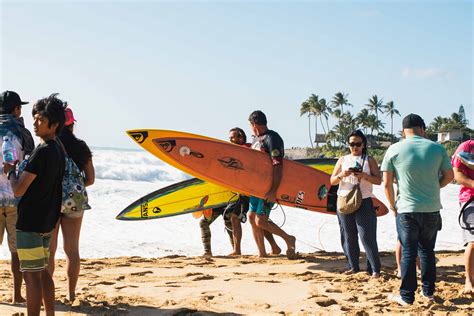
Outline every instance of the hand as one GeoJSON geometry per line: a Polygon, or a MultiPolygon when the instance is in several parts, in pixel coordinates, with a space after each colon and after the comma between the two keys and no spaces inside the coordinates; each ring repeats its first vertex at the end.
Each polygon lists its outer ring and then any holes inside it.
{"type": "Polygon", "coordinates": [[[395,207],[390,207],[390,209],[393,213],[396,218],[397,215],[397,208],[395,207]]]}
{"type": "Polygon", "coordinates": [[[350,170],[344,170],[346,171],[342,171],[338,174],[338,178],[341,178],[346,177],[352,174],[353,172],[350,170]]]}
{"type": "Polygon", "coordinates": [[[368,179],[368,175],[366,173],[360,172],[355,172],[353,173],[355,177],[358,177],[356,178],[360,181],[359,182],[363,179],[363,180],[367,180],[368,179]]]}
{"type": "Polygon", "coordinates": [[[276,201],[276,192],[270,191],[265,195],[265,201],[268,203],[275,203],[276,201]]]}
{"type": "Polygon", "coordinates": [[[3,172],[4,174],[8,174],[9,172],[14,170],[16,169],[16,165],[18,162],[19,161],[15,161],[15,163],[13,165],[9,163],[3,162],[3,172]]]}

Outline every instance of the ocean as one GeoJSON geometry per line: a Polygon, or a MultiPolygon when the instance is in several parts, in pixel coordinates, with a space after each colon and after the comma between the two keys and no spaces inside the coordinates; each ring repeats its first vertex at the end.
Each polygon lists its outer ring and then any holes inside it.
{"type": "MultiPolygon", "coordinates": [[[[171,255],[197,256],[203,253],[198,219],[189,214],[173,217],[138,222],[116,220],[115,216],[127,206],[147,193],[186,179],[190,177],[142,150],[130,150],[103,148],[93,148],[96,177],[95,184],[88,188],[92,209],[86,212],[82,226],[80,246],[81,258],[105,258],[125,256],[157,257],[171,255]]],[[[288,233],[296,236],[297,240],[296,246],[297,251],[309,253],[320,251],[341,251],[338,222],[335,216],[286,207],[279,207],[272,211],[270,218],[288,233]]],[[[441,190],[443,227],[439,233],[436,246],[436,250],[463,250],[461,230],[458,224],[459,209],[457,199],[459,187],[451,184],[441,190]]],[[[395,217],[391,213],[378,219],[377,238],[380,251],[393,251],[396,243],[395,217]]],[[[212,250],[214,255],[228,255],[232,250],[222,219],[218,218],[211,226],[212,236],[212,250]]],[[[258,253],[252,236],[250,224],[246,222],[243,226],[242,253],[251,255],[258,253]]],[[[0,259],[9,259],[10,255],[5,237],[0,249],[0,259]]],[[[386,202],[382,186],[374,186],[374,193],[381,201],[386,202]]],[[[57,257],[63,259],[62,240],[60,236],[57,257]]],[[[284,252],[286,247],[282,239],[274,237],[284,252]]]]}

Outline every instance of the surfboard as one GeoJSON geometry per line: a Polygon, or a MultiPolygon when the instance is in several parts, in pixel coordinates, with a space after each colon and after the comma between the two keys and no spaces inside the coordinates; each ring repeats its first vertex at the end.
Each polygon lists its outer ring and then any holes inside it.
{"type": "MultiPolygon", "coordinates": [[[[230,203],[235,202],[238,198],[238,193],[232,191],[220,186],[194,178],[193,178],[160,189],[148,194],[133,202],[117,215],[115,219],[124,220],[144,220],[161,218],[196,212],[202,210],[216,208],[225,206],[230,203]]],[[[321,159],[308,159],[294,160],[330,174],[331,174],[337,159],[323,158],[321,159]]]]}
{"type": "MultiPolygon", "coordinates": [[[[202,183],[201,180],[195,179],[194,181],[188,180],[176,184],[153,192],[141,198],[130,205],[117,215],[117,219],[128,220],[141,220],[158,218],[172,216],[189,213],[209,208],[209,204],[218,207],[223,206],[230,202],[233,202],[234,192],[207,182],[202,183]],[[200,203],[202,199],[209,195],[210,192],[211,196],[201,208],[200,203]],[[206,192],[201,194],[190,193],[195,191],[194,185],[199,185],[200,192],[206,192]],[[181,191],[188,187],[188,191],[181,191]],[[156,212],[149,212],[150,209],[156,212]],[[220,199],[220,203],[216,202],[220,199]]],[[[126,132],[135,142],[146,150],[165,162],[169,162],[168,158],[159,152],[153,142],[153,139],[163,137],[178,137],[182,136],[214,140],[223,143],[227,142],[209,137],[188,133],[168,130],[146,129],[140,129],[138,130],[130,130],[126,132]]],[[[316,159],[302,159],[297,161],[317,168],[331,175],[335,164],[338,159],[330,158],[316,159]]],[[[336,198],[337,186],[332,186],[329,192],[329,196],[325,210],[318,211],[329,214],[336,214],[336,198]]],[[[378,216],[382,216],[388,213],[388,209],[378,198],[372,198],[378,216]]]]}
{"type": "Polygon", "coordinates": [[[473,154],[466,152],[459,152],[457,155],[457,156],[463,164],[467,166],[470,169],[474,169],[474,154],[473,154]]]}

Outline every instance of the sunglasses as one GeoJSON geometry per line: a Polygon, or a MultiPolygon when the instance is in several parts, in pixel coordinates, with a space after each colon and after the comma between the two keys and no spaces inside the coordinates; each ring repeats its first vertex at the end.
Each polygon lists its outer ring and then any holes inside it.
{"type": "Polygon", "coordinates": [[[348,144],[350,145],[348,146],[353,147],[360,147],[362,146],[362,142],[353,142],[348,144]]]}

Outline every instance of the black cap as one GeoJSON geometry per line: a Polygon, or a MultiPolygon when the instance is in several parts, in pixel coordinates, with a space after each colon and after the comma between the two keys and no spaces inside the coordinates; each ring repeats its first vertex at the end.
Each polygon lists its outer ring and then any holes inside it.
{"type": "Polygon", "coordinates": [[[0,111],[4,113],[9,113],[17,106],[21,105],[28,104],[28,102],[22,101],[20,97],[16,92],[7,90],[0,94],[0,111]]]}
{"type": "Polygon", "coordinates": [[[411,114],[408,115],[403,119],[402,124],[403,129],[407,129],[416,127],[420,127],[424,129],[426,129],[426,126],[424,121],[419,115],[411,113],[411,114]]]}

